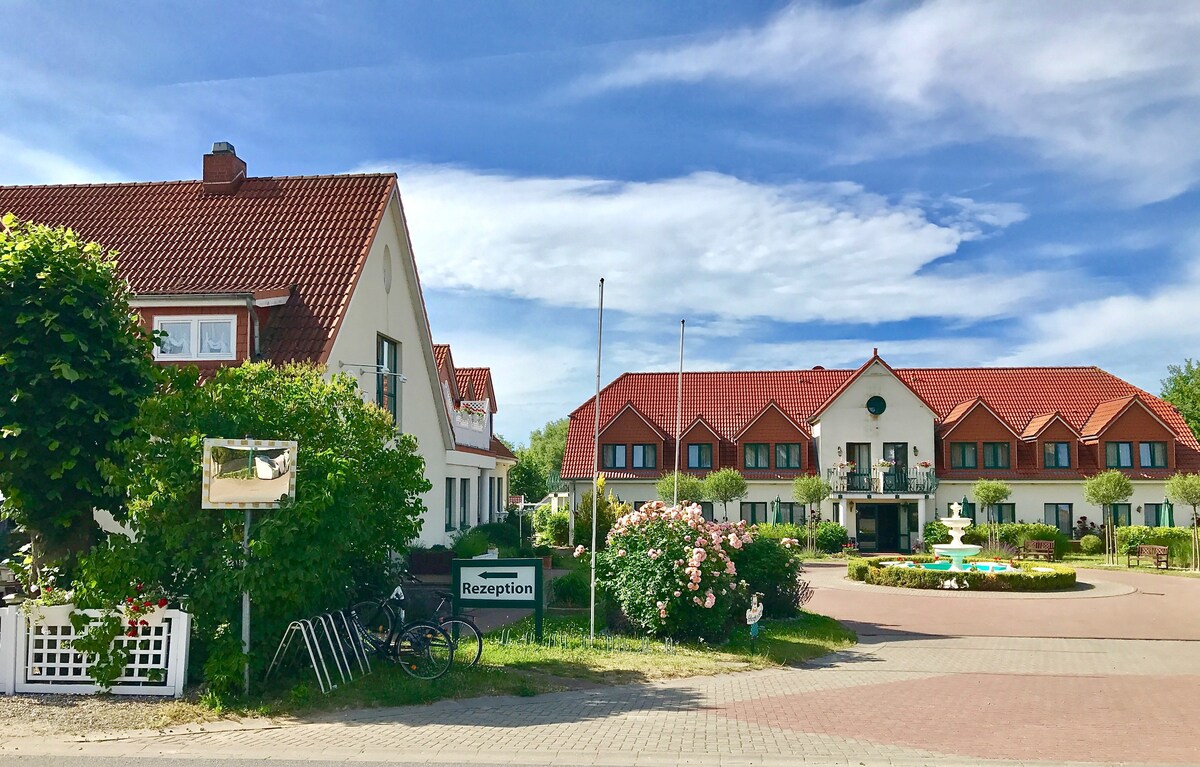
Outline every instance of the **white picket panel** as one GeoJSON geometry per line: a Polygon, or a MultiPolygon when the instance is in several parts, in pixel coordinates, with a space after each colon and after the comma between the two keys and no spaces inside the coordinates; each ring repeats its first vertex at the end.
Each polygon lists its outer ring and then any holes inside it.
{"type": "MultiPolygon", "coordinates": [[[[64,693],[87,694],[101,691],[90,677],[88,660],[83,654],[72,650],[69,643],[76,636],[73,626],[61,611],[53,611],[42,620],[32,621],[17,607],[0,609],[0,691],[7,693],[64,693]]],[[[139,637],[120,637],[114,641],[131,649],[130,663],[111,689],[113,694],[132,695],[182,696],[186,680],[191,617],[179,610],[165,610],[160,625],[140,627],[139,637]]],[[[100,611],[83,611],[92,616],[98,616],[100,611]]]]}

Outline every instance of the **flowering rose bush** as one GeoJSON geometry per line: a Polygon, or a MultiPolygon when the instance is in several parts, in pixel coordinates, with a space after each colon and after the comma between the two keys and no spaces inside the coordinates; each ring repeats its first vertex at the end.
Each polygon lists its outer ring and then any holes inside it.
{"type": "Polygon", "coordinates": [[[727,635],[736,594],[745,585],[737,579],[737,571],[730,554],[750,543],[752,539],[743,522],[717,523],[705,520],[699,506],[669,507],[656,500],[618,518],[608,536],[606,549],[600,552],[597,561],[599,579],[630,621],[647,632],[670,637],[718,639],[727,635]]]}

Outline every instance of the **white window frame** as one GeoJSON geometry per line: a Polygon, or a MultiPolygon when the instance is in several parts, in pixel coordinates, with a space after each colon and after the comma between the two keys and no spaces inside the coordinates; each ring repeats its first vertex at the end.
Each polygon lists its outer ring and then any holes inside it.
{"type": "Polygon", "coordinates": [[[164,354],[157,344],[154,350],[154,359],[161,361],[228,361],[237,359],[238,333],[238,315],[223,315],[154,315],[154,330],[161,330],[164,323],[190,323],[190,340],[192,353],[188,356],[164,354]],[[201,322],[223,322],[229,322],[231,327],[231,346],[229,355],[205,354],[199,353],[199,326],[201,322]]]}

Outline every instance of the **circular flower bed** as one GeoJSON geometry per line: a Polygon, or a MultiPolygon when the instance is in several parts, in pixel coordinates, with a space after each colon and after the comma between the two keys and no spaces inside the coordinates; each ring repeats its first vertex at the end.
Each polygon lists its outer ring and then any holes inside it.
{"type": "Polygon", "coordinates": [[[1019,571],[1010,573],[956,572],[929,570],[917,567],[887,566],[887,563],[903,562],[926,563],[936,561],[933,556],[915,556],[909,557],[882,556],[851,559],[848,563],[847,578],[875,585],[920,589],[957,589],[961,590],[1030,592],[1072,589],[1076,584],[1076,573],[1073,568],[1054,563],[1016,563],[1019,571]]]}

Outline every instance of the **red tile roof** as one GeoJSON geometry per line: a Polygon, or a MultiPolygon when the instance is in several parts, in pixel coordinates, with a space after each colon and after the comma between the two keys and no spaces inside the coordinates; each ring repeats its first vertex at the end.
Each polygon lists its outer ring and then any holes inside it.
{"type": "Polygon", "coordinates": [[[440,369],[444,369],[447,357],[450,351],[450,346],[447,344],[435,344],[433,346],[436,366],[440,369]]]}
{"type": "Polygon", "coordinates": [[[234,195],[204,194],[201,181],[81,185],[0,187],[0,214],[11,212],[21,218],[55,226],[68,226],[83,237],[119,252],[118,267],[137,295],[241,293],[294,288],[291,296],[272,319],[271,326],[281,331],[264,337],[265,354],[275,361],[298,360],[325,361],[396,182],[392,174],[357,175],[247,178],[234,195]]]}
{"type": "Polygon", "coordinates": [[[1029,421],[1021,435],[1022,439],[1034,439],[1044,431],[1049,425],[1055,421],[1061,422],[1078,435],[1077,431],[1056,412],[1036,416],[1029,421]]]}
{"type": "Polygon", "coordinates": [[[1136,395],[1129,395],[1105,402],[1100,403],[1079,431],[1081,436],[1085,438],[1099,436],[1116,418],[1122,412],[1137,399],[1136,395]]]}
{"type": "Polygon", "coordinates": [[[477,400],[488,399],[490,403],[490,409],[493,414],[497,412],[497,406],[493,389],[490,368],[484,367],[455,368],[457,384],[460,393],[463,398],[477,400]]]}
{"type": "MultiPolygon", "coordinates": [[[[1173,406],[1096,367],[1028,367],[1024,368],[902,368],[893,370],[942,420],[965,403],[982,397],[997,415],[1020,432],[1035,416],[1056,412],[1078,433],[1101,403],[1135,395],[1178,436],[1178,467],[1189,470],[1200,470],[1200,444],[1173,406]]],[[[690,424],[702,416],[723,440],[731,440],[772,400],[792,419],[804,423],[857,372],[850,370],[814,369],[810,370],[710,372],[685,373],[683,383],[683,423],[690,424]]],[[[625,373],[604,388],[601,397],[601,428],[629,402],[668,435],[674,433],[677,373],[625,373]]],[[[562,474],[566,478],[591,477],[593,461],[592,433],[593,403],[591,397],[572,413],[562,474]]],[[[1022,461],[1019,446],[1018,465],[1035,466],[1037,460],[1022,461]]]]}

